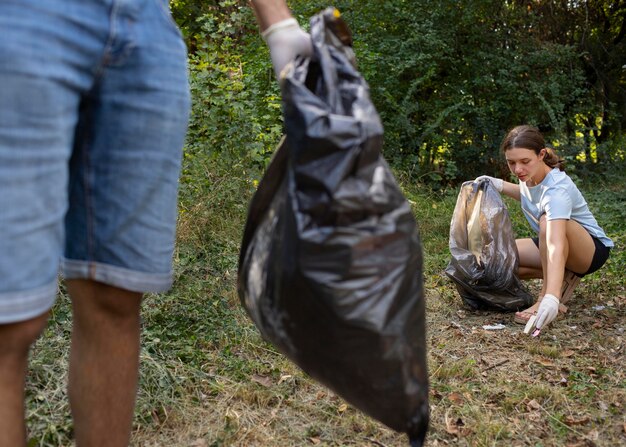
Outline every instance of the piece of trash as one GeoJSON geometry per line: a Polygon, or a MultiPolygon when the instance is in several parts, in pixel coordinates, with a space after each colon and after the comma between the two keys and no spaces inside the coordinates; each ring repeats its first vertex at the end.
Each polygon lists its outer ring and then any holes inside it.
{"type": "Polygon", "coordinates": [[[605,307],[607,306],[601,305],[596,305],[598,306],[594,306],[591,308],[595,311],[601,311],[607,308],[605,307]]]}
{"type": "Polygon", "coordinates": [[[501,330],[506,328],[507,327],[503,324],[499,323],[498,324],[492,325],[483,325],[482,328],[486,330],[501,330]]]}
{"type": "Polygon", "coordinates": [[[536,319],[536,315],[531,315],[525,327],[523,332],[526,334],[529,334],[534,328],[536,319]]]}

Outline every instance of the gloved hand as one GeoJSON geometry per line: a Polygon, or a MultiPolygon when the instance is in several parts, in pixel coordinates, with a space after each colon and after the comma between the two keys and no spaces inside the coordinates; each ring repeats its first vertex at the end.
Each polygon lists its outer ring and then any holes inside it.
{"type": "Polygon", "coordinates": [[[270,54],[276,77],[280,80],[280,74],[283,69],[296,55],[311,56],[313,51],[310,35],[300,28],[297,21],[293,18],[289,18],[273,24],[262,33],[262,37],[266,42],[270,50],[270,54]]]}
{"type": "Polygon", "coordinates": [[[537,316],[535,324],[536,328],[540,330],[544,328],[554,320],[558,314],[560,301],[555,296],[550,294],[546,294],[541,301],[537,312],[537,316]]]}
{"type": "Polygon", "coordinates": [[[485,175],[481,175],[474,180],[474,182],[478,182],[481,180],[487,179],[491,181],[496,190],[501,193],[503,190],[503,185],[504,183],[502,179],[500,179],[485,175]]]}

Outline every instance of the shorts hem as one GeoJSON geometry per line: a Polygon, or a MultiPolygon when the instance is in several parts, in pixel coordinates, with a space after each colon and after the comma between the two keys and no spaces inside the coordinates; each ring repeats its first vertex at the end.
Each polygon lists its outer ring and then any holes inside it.
{"type": "Polygon", "coordinates": [[[158,293],[165,292],[171,288],[173,281],[173,277],[172,273],[164,274],[153,274],[97,262],[67,259],[61,260],[61,268],[62,276],[66,279],[87,279],[97,281],[112,286],[134,292],[145,293],[158,293]]]}
{"type": "Polygon", "coordinates": [[[31,319],[41,315],[48,311],[55,303],[58,288],[56,278],[54,281],[46,285],[33,289],[14,292],[6,292],[0,293],[0,324],[6,324],[15,323],[31,319]]]}

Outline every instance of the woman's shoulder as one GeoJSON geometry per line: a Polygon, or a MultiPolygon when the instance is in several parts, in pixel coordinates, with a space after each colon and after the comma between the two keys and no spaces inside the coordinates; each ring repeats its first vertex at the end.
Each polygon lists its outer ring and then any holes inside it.
{"type": "Polygon", "coordinates": [[[568,200],[573,203],[577,203],[582,200],[584,200],[581,192],[571,178],[563,171],[559,171],[558,169],[555,169],[550,172],[550,181],[543,192],[543,196],[544,200],[568,200]]]}
{"type": "Polygon", "coordinates": [[[578,191],[578,188],[574,182],[571,178],[565,171],[561,171],[557,168],[552,169],[548,175],[550,180],[547,184],[548,188],[564,188],[570,190],[578,191]]]}

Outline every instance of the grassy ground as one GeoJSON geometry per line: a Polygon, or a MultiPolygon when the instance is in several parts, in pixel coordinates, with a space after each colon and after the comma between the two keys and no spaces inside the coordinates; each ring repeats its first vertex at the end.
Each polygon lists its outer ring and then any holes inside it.
{"type": "MultiPolygon", "coordinates": [[[[403,446],[407,439],[365,416],[310,379],[263,340],[240,306],[235,287],[238,248],[247,202],[255,186],[245,173],[223,172],[216,165],[199,168],[206,180],[201,187],[184,184],[174,289],[166,295],[148,296],[144,304],[140,386],[132,445],[139,446],[403,446]]],[[[575,293],[570,312],[538,340],[523,335],[510,314],[473,312],[464,307],[453,285],[442,273],[448,261],[448,229],[457,191],[431,193],[405,182],[403,186],[419,220],[424,244],[428,353],[431,382],[431,425],[427,446],[626,446],[626,376],[625,369],[626,291],[624,285],[626,229],[626,196],[622,186],[586,194],[588,201],[611,237],[619,244],[606,268],[585,278],[575,293]],[[504,323],[505,330],[487,332],[482,325],[504,323]]],[[[66,369],[71,318],[67,297],[62,297],[55,307],[50,324],[33,351],[27,389],[27,414],[32,446],[71,446],[71,422],[65,393],[66,369]]],[[[524,236],[528,231],[515,204],[509,204],[516,230],[524,236]]]]}

